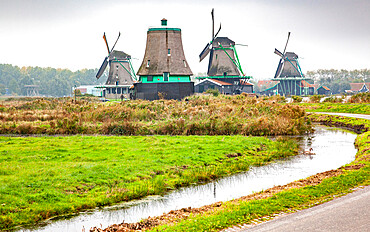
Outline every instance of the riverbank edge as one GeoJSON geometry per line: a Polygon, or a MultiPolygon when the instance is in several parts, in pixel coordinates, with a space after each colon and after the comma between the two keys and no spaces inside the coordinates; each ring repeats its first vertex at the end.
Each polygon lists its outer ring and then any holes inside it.
{"type": "Polygon", "coordinates": [[[243,228],[248,227],[263,221],[270,220],[281,214],[292,213],[305,208],[309,208],[347,194],[354,191],[361,186],[369,185],[370,173],[369,168],[370,152],[370,146],[367,142],[370,135],[368,121],[364,119],[357,119],[328,115],[311,115],[312,120],[328,126],[336,126],[343,127],[354,130],[358,133],[365,132],[357,136],[355,144],[358,149],[355,160],[349,164],[336,169],[314,175],[302,180],[295,181],[283,186],[278,186],[234,200],[225,202],[219,202],[198,208],[186,208],[169,212],[161,216],[145,219],[137,223],[124,223],[117,225],[113,225],[105,229],[94,228],[89,231],[102,231],[106,232],[115,231],[138,231],[142,230],[159,231],[218,231],[232,227],[243,228]]]}

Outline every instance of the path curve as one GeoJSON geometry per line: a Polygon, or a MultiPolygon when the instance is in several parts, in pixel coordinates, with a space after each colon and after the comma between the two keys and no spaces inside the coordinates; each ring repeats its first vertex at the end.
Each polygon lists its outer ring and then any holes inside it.
{"type": "Polygon", "coordinates": [[[297,231],[301,232],[316,231],[334,231],[338,232],[359,231],[370,231],[370,186],[363,187],[364,188],[344,196],[323,204],[291,214],[286,215],[270,221],[253,226],[249,228],[240,230],[230,229],[227,231],[253,232],[272,231],[276,232],[297,231]]]}

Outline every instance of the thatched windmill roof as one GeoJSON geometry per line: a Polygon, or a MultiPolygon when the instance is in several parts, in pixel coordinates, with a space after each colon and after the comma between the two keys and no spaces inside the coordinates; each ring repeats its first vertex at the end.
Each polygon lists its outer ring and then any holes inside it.
{"type": "MultiPolygon", "coordinates": [[[[183,49],[181,34],[181,29],[177,28],[168,28],[167,24],[161,27],[151,28],[150,27],[147,33],[147,40],[145,54],[141,66],[138,71],[137,75],[143,76],[148,75],[163,75],[163,73],[168,73],[173,76],[176,75],[184,75],[188,76],[193,75],[191,70],[186,60],[183,49]]],[[[163,23],[164,19],[162,21],[162,25],[163,23]]]]}

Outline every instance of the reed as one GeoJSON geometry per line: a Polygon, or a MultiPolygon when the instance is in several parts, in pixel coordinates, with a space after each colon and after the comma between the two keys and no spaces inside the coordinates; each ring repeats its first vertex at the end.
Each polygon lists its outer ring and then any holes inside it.
{"type": "Polygon", "coordinates": [[[66,99],[38,99],[33,101],[15,102],[3,106],[0,112],[0,133],[7,134],[89,134],[94,133],[101,134],[124,135],[232,135],[238,134],[249,135],[289,135],[305,133],[311,130],[310,122],[306,117],[304,109],[295,105],[279,103],[283,98],[279,97],[260,99],[244,96],[246,95],[228,96],[220,95],[216,97],[209,95],[203,96],[192,96],[182,101],[169,100],[147,101],[142,100],[108,103],[80,101],[77,104],[66,99]]]}

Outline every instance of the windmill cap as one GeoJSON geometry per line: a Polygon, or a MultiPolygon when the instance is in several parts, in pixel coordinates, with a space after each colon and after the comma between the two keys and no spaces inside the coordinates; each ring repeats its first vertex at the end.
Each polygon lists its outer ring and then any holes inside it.
{"type": "Polygon", "coordinates": [[[163,18],[161,21],[161,25],[163,26],[167,26],[167,19],[163,18]]]}

